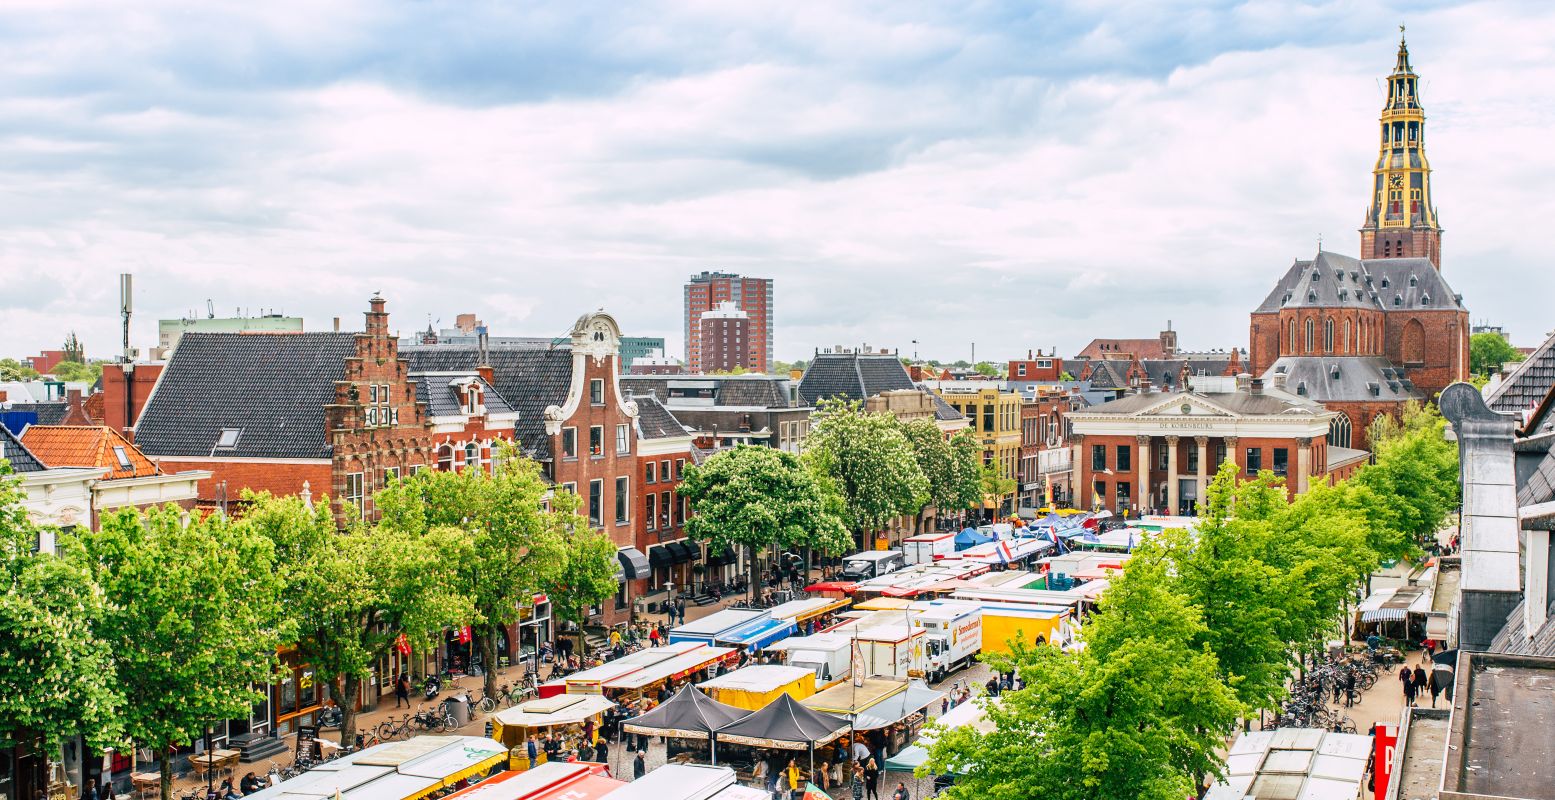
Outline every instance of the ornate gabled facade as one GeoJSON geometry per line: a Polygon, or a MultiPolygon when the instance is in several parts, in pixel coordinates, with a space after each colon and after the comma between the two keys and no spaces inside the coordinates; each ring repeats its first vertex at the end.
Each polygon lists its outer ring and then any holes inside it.
{"type": "Polygon", "coordinates": [[[1339,413],[1327,441],[1334,446],[1367,448],[1366,428],[1378,415],[1396,415],[1405,403],[1432,400],[1443,388],[1468,376],[1470,327],[1467,308],[1440,272],[1440,230],[1429,187],[1430,169],[1423,150],[1424,115],[1419,102],[1418,77],[1409,65],[1408,51],[1401,42],[1382,117],[1381,153],[1375,167],[1368,218],[1361,232],[1361,259],[1320,250],[1312,259],[1297,259],[1250,318],[1249,371],[1339,413]]]}

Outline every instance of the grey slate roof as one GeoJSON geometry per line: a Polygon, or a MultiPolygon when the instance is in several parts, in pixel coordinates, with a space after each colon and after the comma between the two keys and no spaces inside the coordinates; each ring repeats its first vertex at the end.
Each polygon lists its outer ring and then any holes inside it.
{"type": "Polygon", "coordinates": [[[1293,411],[1305,411],[1317,414],[1326,412],[1322,406],[1307,399],[1272,389],[1266,389],[1262,394],[1252,394],[1248,392],[1151,392],[1143,394],[1129,394],[1119,399],[1086,409],[1084,414],[1107,414],[1130,415],[1138,413],[1176,397],[1191,395],[1203,398],[1210,403],[1240,415],[1277,415],[1293,411]]]}
{"type": "Polygon", "coordinates": [[[468,379],[474,379],[482,388],[482,397],[488,414],[510,413],[513,409],[504,397],[473,371],[458,375],[446,374],[410,373],[409,377],[416,381],[417,400],[425,404],[429,417],[464,416],[463,398],[453,384],[468,379]]]}
{"type": "Polygon", "coordinates": [[[1532,637],[1526,636],[1524,609],[1526,598],[1515,607],[1508,617],[1506,624],[1490,643],[1489,652],[1515,655],[1555,656],[1555,616],[1550,616],[1532,637]]]}
{"type": "Polygon", "coordinates": [[[638,410],[637,429],[642,439],[661,439],[691,436],[691,431],[683,425],[652,395],[635,395],[631,397],[637,403],[638,410]]]}
{"type": "Polygon", "coordinates": [[[25,473],[42,471],[48,468],[32,454],[17,437],[4,427],[0,425],[0,460],[7,460],[13,472],[18,473],[25,473]]]}
{"type": "Polygon", "coordinates": [[[1104,388],[1124,388],[1129,386],[1126,376],[1129,362],[1113,360],[1097,360],[1092,365],[1089,380],[1093,386],[1104,388]]]}
{"type": "Polygon", "coordinates": [[[1285,307],[1336,308],[1367,308],[1384,310],[1435,309],[1458,309],[1464,306],[1431,261],[1421,258],[1375,259],[1363,260],[1325,251],[1308,261],[1296,260],[1255,312],[1275,312],[1285,307]]]}
{"type": "Polygon", "coordinates": [[[1189,359],[1146,360],[1140,363],[1153,385],[1161,387],[1173,386],[1177,384],[1183,365],[1188,365],[1190,375],[1221,376],[1230,364],[1229,354],[1221,357],[1201,357],[1189,359]]]}
{"type": "Polygon", "coordinates": [[[670,405],[676,405],[669,391],[670,385],[708,385],[714,389],[714,405],[719,406],[730,406],[768,408],[784,408],[799,407],[799,403],[791,402],[786,390],[789,379],[779,376],[752,375],[736,376],[668,375],[623,375],[618,379],[623,392],[630,392],[637,396],[653,396],[670,405]]]}
{"type": "Polygon", "coordinates": [[[964,419],[965,415],[949,404],[937,393],[929,392],[935,404],[935,418],[939,421],[951,421],[964,419]]]}
{"type": "Polygon", "coordinates": [[[812,404],[824,399],[862,400],[887,391],[915,388],[910,376],[898,357],[890,354],[822,353],[815,355],[802,376],[799,388],[800,395],[812,404]]]}
{"type": "Polygon", "coordinates": [[[1353,401],[1386,401],[1399,402],[1424,399],[1424,395],[1404,375],[1404,371],[1382,357],[1346,357],[1286,356],[1276,360],[1262,376],[1268,386],[1277,374],[1285,375],[1285,390],[1320,402],[1353,401]]]}
{"type": "Polygon", "coordinates": [[[1487,394],[1486,403],[1492,410],[1502,412],[1522,412],[1533,408],[1543,400],[1555,385],[1555,334],[1553,334],[1511,372],[1497,387],[1487,394]]]}
{"type": "Polygon", "coordinates": [[[344,378],[345,359],[356,354],[354,333],[320,332],[292,334],[185,333],[165,368],[135,427],[135,443],[146,455],[211,455],[224,428],[242,429],[236,447],[219,454],[234,457],[328,459],[332,451],[325,438],[325,405],[333,401],[336,382],[344,378]]]}
{"type": "MultiPolygon", "coordinates": [[[[514,431],[523,452],[530,457],[542,460],[550,458],[550,438],[544,432],[544,409],[551,405],[564,406],[570,389],[572,374],[572,355],[570,347],[560,346],[552,348],[490,348],[488,359],[492,368],[495,390],[519,416],[514,431]]],[[[407,359],[411,373],[473,371],[478,366],[479,352],[476,346],[429,345],[400,348],[401,356],[407,359]]]]}
{"type": "Polygon", "coordinates": [[[69,410],[68,402],[60,400],[53,401],[12,403],[3,410],[10,412],[32,412],[37,414],[37,425],[57,425],[62,424],[69,410]]]}

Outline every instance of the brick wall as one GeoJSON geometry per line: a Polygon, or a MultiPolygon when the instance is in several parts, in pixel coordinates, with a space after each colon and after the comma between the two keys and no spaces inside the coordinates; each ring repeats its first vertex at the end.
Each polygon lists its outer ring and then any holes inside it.
{"type": "Polygon", "coordinates": [[[128,380],[125,368],[120,365],[106,365],[102,373],[103,423],[133,440],[133,433],[129,428],[138,417],[164,368],[163,364],[143,364],[129,365],[128,380]],[[128,411],[126,409],[126,390],[132,394],[128,411]]]}
{"type": "Polygon", "coordinates": [[[1460,309],[1394,311],[1386,316],[1385,351],[1389,359],[1405,369],[1406,375],[1430,398],[1455,381],[1466,380],[1468,373],[1468,348],[1469,324],[1467,311],[1460,309]]]}
{"type": "Polygon", "coordinates": [[[326,493],[333,495],[331,463],[324,461],[299,461],[255,460],[251,461],[186,459],[174,457],[152,457],[162,470],[169,473],[193,470],[211,470],[212,476],[198,485],[198,496],[201,504],[209,505],[220,499],[221,487],[225,484],[226,499],[230,503],[237,501],[242,489],[247,488],[256,492],[267,491],[278,496],[296,495],[302,491],[305,482],[315,499],[326,493]]]}

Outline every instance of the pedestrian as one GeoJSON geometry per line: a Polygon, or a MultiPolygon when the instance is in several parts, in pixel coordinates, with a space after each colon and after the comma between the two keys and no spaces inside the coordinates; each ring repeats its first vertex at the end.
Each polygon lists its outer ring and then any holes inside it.
{"type": "Polygon", "coordinates": [[[643,751],[638,751],[633,762],[633,780],[642,778],[646,773],[646,768],[645,755],[643,751]]]}
{"type": "Polygon", "coordinates": [[[878,800],[879,783],[881,775],[881,771],[872,756],[866,760],[864,767],[864,773],[867,795],[872,800],[878,800]]]}
{"type": "Polygon", "coordinates": [[[596,754],[594,749],[586,739],[578,750],[578,760],[586,762],[594,762],[596,759],[596,754]]]}
{"type": "Polygon", "coordinates": [[[1346,669],[1343,679],[1343,685],[1346,707],[1353,707],[1356,697],[1356,679],[1353,669],[1346,669]]]}
{"type": "Polygon", "coordinates": [[[397,677],[395,685],[396,709],[400,708],[401,702],[408,709],[411,705],[409,698],[410,684],[407,673],[401,672],[397,677]]]}
{"type": "Polygon", "coordinates": [[[796,759],[790,759],[789,763],[785,770],[789,790],[803,789],[801,778],[801,771],[797,764],[796,759]]]}
{"type": "Polygon", "coordinates": [[[947,694],[942,696],[941,703],[941,715],[944,715],[949,709],[949,695],[947,694]]]}
{"type": "Polygon", "coordinates": [[[609,636],[609,645],[613,650],[621,646],[622,642],[621,635],[619,629],[611,628],[609,636]]]}
{"type": "Polygon", "coordinates": [[[852,780],[852,796],[853,800],[864,800],[865,792],[865,778],[862,766],[857,763],[853,765],[852,780]]]}
{"type": "Polygon", "coordinates": [[[1400,670],[1398,676],[1401,682],[1406,701],[1412,697],[1411,690],[1413,683],[1413,672],[1406,663],[1400,670]]]}
{"type": "Polygon", "coordinates": [[[1417,694],[1427,692],[1429,687],[1427,672],[1421,666],[1417,666],[1414,670],[1413,675],[1413,680],[1417,690],[1417,694]]]}
{"type": "Polygon", "coordinates": [[[586,742],[592,743],[595,737],[595,723],[592,717],[585,720],[583,728],[583,737],[586,742]]]}
{"type": "Polygon", "coordinates": [[[649,746],[649,739],[647,734],[640,733],[636,735],[638,750],[641,753],[646,753],[649,746]]]}
{"type": "Polygon", "coordinates": [[[905,782],[899,782],[897,789],[893,793],[892,800],[911,800],[910,794],[905,786],[905,782]]]}
{"type": "Polygon", "coordinates": [[[88,778],[86,784],[81,793],[80,800],[98,800],[98,791],[95,779],[88,778]]]}
{"type": "Polygon", "coordinates": [[[656,625],[650,628],[649,637],[650,647],[659,647],[659,629],[656,625]]]}
{"type": "Polygon", "coordinates": [[[753,767],[751,780],[756,785],[770,790],[768,782],[768,766],[766,760],[762,758],[757,758],[753,767]]]}
{"type": "Polygon", "coordinates": [[[1417,694],[1420,688],[1415,682],[1412,673],[1411,676],[1404,681],[1404,696],[1406,705],[1414,707],[1417,694]]]}
{"type": "Polygon", "coordinates": [[[526,753],[530,762],[529,765],[532,768],[537,765],[537,761],[539,749],[535,735],[529,735],[526,747],[526,753]]]}

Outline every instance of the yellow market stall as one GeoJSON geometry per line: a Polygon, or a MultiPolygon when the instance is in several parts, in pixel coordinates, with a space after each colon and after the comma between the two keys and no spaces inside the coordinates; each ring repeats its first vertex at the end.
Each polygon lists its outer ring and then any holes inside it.
{"type": "Polygon", "coordinates": [[[800,702],[807,708],[851,718],[858,713],[875,705],[894,695],[905,692],[908,687],[908,681],[883,678],[865,678],[860,686],[854,686],[851,680],[843,682],[821,691],[800,702]]]}
{"type": "Polygon", "coordinates": [[[751,665],[704,682],[698,685],[717,701],[735,707],[753,711],[763,708],[783,694],[799,701],[815,694],[814,671],[803,667],[771,665],[751,665]]]}
{"type": "Polygon", "coordinates": [[[881,596],[858,602],[852,607],[857,610],[868,611],[903,611],[911,608],[915,601],[903,598],[881,596]]]}
{"type": "Polygon", "coordinates": [[[507,757],[507,749],[491,739],[469,736],[437,736],[423,735],[404,741],[384,743],[319,765],[298,776],[246,796],[258,800],[319,800],[324,797],[345,800],[420,800],[436,793],[460,788],[471,778],[482,777],[501,766],[507,757]]]}
{"type": "Polygon", "coordinates": [[[615,706],[614,702],[601,695],[589,694],[564,694],[535,700],[494,713],[491,718],[492,737],[510,750],[509,769],[525,770],[531,767],[524,745],[531,734],[537,736],[547,733],[562,736],[565,749],[571,749],[581,742],[585,730],[591,730],[596,741],[604,712],[615,706]]]}
{"type": "Polygon", "coordinates": [[[1065,607],[996,605],[984,603],[982,607],[982,653],[1011,653],[1011,642],[1021,636],[1027,644],[1050,643],[1062,639],[1062,628],[1070,617],[1071,609],[1065,607]]]}

